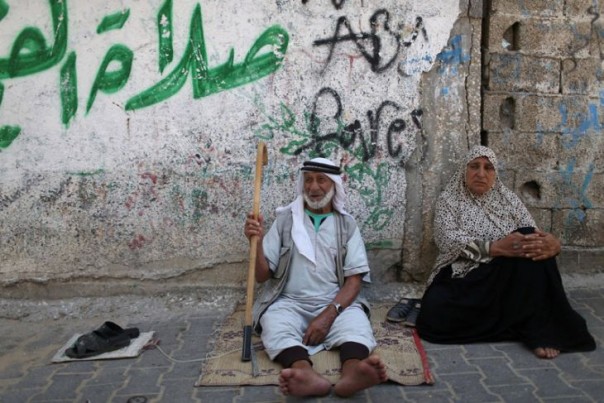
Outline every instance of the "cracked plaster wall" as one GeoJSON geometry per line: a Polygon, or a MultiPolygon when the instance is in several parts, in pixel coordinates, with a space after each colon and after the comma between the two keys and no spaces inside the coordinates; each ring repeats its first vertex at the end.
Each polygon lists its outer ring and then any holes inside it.
{"type": "Polygon", "coordinates": [[[413,193],[423,174],[413,166],[432,157],[435,165],[428,170],[439,180],[437,156],[422,157],[426,142],[471,137],[477,124],[466,109],[476,91],[467,91],[470,60],[475,27],[464,16],[472,6],[454,0],[440,1],[363,0],[242,2],[229,0],[187,0],[109,1],[28,0],[0,2],[0,274],[2,286],[63,281],[101,284],[117,279],[133,285],[194,275],[200,283],[242,284],[248,246],[241,232],[243,219],[251,204],[256,142],[266,141],[269,155],[262,186],[262,210],[270,225],[273,209],[293,199],[296,167],[306,158],[322,154],[344,165],[350,210],[361,226],[378,282],[396,279],[402,251],[421,248],[408,240],[417,233],[421,240],[425,201],[419,201],[413,193]],[[422,80],[426,74],[442,77],[428,89],[422,80]]]}

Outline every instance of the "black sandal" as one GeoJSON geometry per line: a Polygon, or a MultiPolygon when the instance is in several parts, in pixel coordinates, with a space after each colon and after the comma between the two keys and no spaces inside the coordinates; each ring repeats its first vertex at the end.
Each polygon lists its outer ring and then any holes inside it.
{"type": "Polygon", "coordinates": [[[405,298],[401,298],[396,305],[389,309],[386,316],[386,320],[390,322],[401,322],[405,321],[407,317],[412,310],[417,300],[418,299],[405,298]]]}
{"type": "Polygon", "coordinates": [[[416,301],[411,310],[407,316],[403,324],[404,326],[411,327],[415,327],[417,318],[420,312],[421,306],[421,301],[417,300],[416,301]]]}
{"type": "Polygon", "coordinates": [[[77,339],[73,346],[65,350],[65,354],[71,358],[85,358],[120,349],[129,345],[132,338],[137,338],[140,333],[138,328],[133,328],[123,329],[115,323],[107,321],[100,327],[96,330],[81,336],[77,339]]]}

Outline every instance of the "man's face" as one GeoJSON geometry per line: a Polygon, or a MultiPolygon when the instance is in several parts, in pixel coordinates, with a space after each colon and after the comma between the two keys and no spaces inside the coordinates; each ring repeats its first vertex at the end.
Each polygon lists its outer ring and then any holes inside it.
{"type": "Polygon", "coordinates": [[[331,200],[334,194],[335,188],[333,181],[325,174],[318,172],[303,172],[304,184],[304,198],[308,207],[315,212],[327,212],[331,211],[331,200]]]}
{"type": "Polygon", "coordinates": [[[496,177],[496,172],[492,163],[485,157],[478,157],[469,162],[466,167],[466,171],[465,180],[466,186],[471,193],[480,196],[488,192],[494,185],[496,177]]]}

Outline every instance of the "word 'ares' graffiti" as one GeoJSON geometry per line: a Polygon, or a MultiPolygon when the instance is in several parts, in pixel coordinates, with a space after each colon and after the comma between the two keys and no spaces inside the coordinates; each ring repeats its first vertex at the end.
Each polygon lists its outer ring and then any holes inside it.
{"type": "MultiPolygon", "coordinates": [[[[315,95],[310,112],[304,114],[304,126],[302,130],[296,127],[296,119],[294,113],[285,105],[281,105],[283,117],[281,121],[268,116],[269,123],[263,124],[257,134],[264,138],[272,138],[275,132],[280,131],[296,137],[280,150],[284,153],[290,155],[299,155],[306,151],[315,156],[328,157],[336,147],[340,147],[349,152],[360,161],[366,162],[376,157],[379,141],[385,141],[388,155],[392,158],[400,159],[399,164],[404,165],[407,156],[403,152],[403,146],[396,141],[396,137],[406,132],[409,126],[406,120],[400,116],[403,108],[395,102],[388,100],[384,101],[374,110],[366,111],[368,129],[363,129],[363,125],[359,119],[355,119],[347,124],[343,119],[343,106],[341,98],[337,91],[328,87],[324,87],[315,95]],[[321,116],[319,111],[327,109],[317,107],[320,102],[325,105],[330,104],[334,110],[333,114],[329,116],[321,116]],[[385,122],[384,116],[387,111],[389,116],[396,114],[400,115],[385,122]]],[[[416,129],[421,129],[421,118],[423,114],[422,109],[415,109],[410,113],[411,121],[416,129]]]]}

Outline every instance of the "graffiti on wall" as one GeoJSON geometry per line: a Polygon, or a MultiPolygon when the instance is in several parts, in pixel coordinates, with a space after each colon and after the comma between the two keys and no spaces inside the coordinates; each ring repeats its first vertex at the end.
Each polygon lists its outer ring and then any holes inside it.
{"type": "MultiPolygon", "coordinates": [[[[367,105],[363,116],[350,116],[351,101],[346,99],[347,93],[330,86],[324,86],[317,91],[303,112],[296,114],[292,105],[281,102],[277,113],[271,114],[266,112],[260,101],[254,101],[266,120],[255,132],[256,136],[265,140],[273,140],[277,135],[288,141],[278,149],[283,154],[291,156],[326,157],[342,152],[343,158],[341,164],[347,177],[349,187],[358,192],[369,214],[362,225],[378,230],[385,228],[394,213],[393,209],[385,206],[385,193],[394,173],[403,169],[415,147],[415,135],[422,127],[421,123],[423,112],[420,107],[410,111],[387,96],[373,105],[367,105]]],[[[342,54],[351,59],[356,57],[336,50],[340,46],[351,44],[368,66],[372,73],[382,75],[392,73],[398,76],[396,65],[403,56],[403,49],[411,46],[420,36],[427,41],[428,36],[422,17],[417,16],[408,36],[402,37],[403,25],[394,23],[388,10],[381,8],[372,13],[369,19],[369,32],[354,28],[348,16],[339,16],[334,22],[331,36],[318,38],[312,41],[313,48],[328,48],[321,75],[325,73],[336,57],[342,54]]],[[[342,9],[343,1],[333,5],[337,10],[342,9]]]]}
{"type": "Polygon", "coordinates": [[[234,49],[229,50],[228,60],[219,66],[209,67],[201,15],[201,9],[198,4],[192,18],[188,45],[180,62],[164,79],[152,87],[129,99],[126,104],[126,110],[134,110],[160,102],[172,96],[180,90],[191,73],[194,98],[197,99],[247,84],[274,73],[280,66],[287,50],[289,37],[286,31],[278,26],[272,26],[265,30],[253,44],[242,62],[234,63],[234,49]],[[269,52],[261,52],[267,48],[272,50],[269,52]]]}
{"type": "Polygon", "coordinates": [[[448,72],[453,75],[458,75],[458,68],[466,64],[470,61],[471,57],[464,49],[462,45],[462,35],[455,35],[449,42],[446,48],[438,54],[436,59],[439,63],[438,74],[445,74],[448,72]]]}
{"type": "Polygon", "coordinates": [[[340,147],[349,152],[359,161],[366,162],[374,158],[377,153],[379,143],[383,142],[390,158],[398,159],[400,166],[404,165],[406,155],[402,155],[403,146],[395,140],[397,135],[410,135],[407,129],[411,121],[415,128],[421,129],[420,119],[422,115],[421,108],[411,111],[409,119],[405,120],[401,115],[403,108],[395,102],[387,100],[382,102],[376,109],[366,111],[366,120],[363,124],[358,118],[350,122],[345,122],[343,116],[343,105],[341,97],[337,91],[328,87],[324,87],[315,96],[310,111],[305,114],[307,117],[303,131],[292,130],[295,119],[284,104],[282,107],[286,115],[281,123],[272,122],[262,127],[272,132],[276,129],[288,131],[297,137],[280,150],[284,153],[290,155],[299,155],[306,152],[312,155],[325,157],[330,155],[334,149],[340,147]],[[326,101],[335,106],[332,116],[321,116],[322,109],[317,108],[320,101],[325,105],[326,101]],[[387,120],[383,117],[387,110],[400,116],[387,120]]]}
{"type": "MultiPolygon", "coordinates": [[[[561,102],[559,106],[559,111],[561,118],[561,123],[557,129],[563,136],[563,146],[567,149],[571,149],[576,147],[582,138],[589,134],[590,132],[597,133],[601,132],[602,128],[598,109],[598,105],[591,103],[588,104],[588,110],[584,113],[576,114],[579,116],[570,116],[569,107],[566,103],[566,102],[561,102]],[[579,122],[574,126],[569,123],[574,120],[579,122]]],[[[600,96],[600,105],[604,106],[603,92],[600,96]]]]}
{"type": "MultiPolygon", "coordinates": [[[[21,128],[17,126],[0,125],[0,149],[4,149],[10,146],[13,141],[21,132],[21,128]]],[[[0,81],[0,106],[1,108],[3,98],[4,90],[4,86],[0,81]]]]}
{"type": "MultiPolygon", "coordinates": [[[[270,26],[257,38],[241,61],[235,62],[235,49],[230,49],[227,60],[218,66],[209,66],[201,7],[198,2],[191,18],[188,41],[182,57],[174,69],[155,85],[133,96],[126,102],[125,110],[133,110],[143,108],[164,101],[179,92],[190,75],[192,82],[194,100],[256,81],[273,73],[280,67],[287,51],[289,36],[286,30],[277,25],[270,26]]],[[[52,45],[47,45],[46,39],[38,27],[25,27],[15,39],[8,57],[0,58],[0,107],[2,102],[4,89],[2,80],[28,76],[53,68],[64,60],[60,70],[60,100],[62,107],[61,122],[67,126],[78,110],[78,95],[76,63],[77,55],[73,50],[66,57],[68,37],[68,0],[49,0],[54,38],[52,45]]],[[[109,48],[99,67],[86,103],[86,114],[90,111],[99,92],[106,94],[114,94],[123,88],[129,80],[135,53],[124,44],[114,44],[109,48]]],[[[159,71],[163,72],[173,59],[173,41],[172,0],[166,0],[158,12],[157,19],[159,71]]],[[[128,9],[104,17],[97,29],[97,34],[122,29],[131,15],[128,9]]],[[[19,126],[0,126],[0,148],[7,148],[20,133],[19,126]]],[[[0,0],[0,20],[10,12],[7,4],[0,0]]]]}
{"type": "MultiPolygon", "coordinates": [[[[345,5],[346,0],[331,0],[331,2],[335,9],[339,10],[340,9],[345,5]]],[[[302,4],[306,4],[310,1],[308,0],[302,0],[302,4]]]]}
{"type": "MultiPolygon", "coordinates": [[[[415,104],[418,75],[404,77],[397,69],[398,63],[414,52],[433,60],[440,46],[429,45],[426,24],[433,15],[422,17],[422,12],[409,13],[377,2],[367,8],[369,2],[337,0],[312,5],[316,0],[307,0],[297,4],[340,10],[327,19],[318,11],[315,16],[322,26],[310,29],[301,21],[288,21],[287,26],[303,46],[288,54],[289,70],[311,79],[303,82],[304,96],[297,96],[289,87],[294,80],[279,73],[269,80],[272,92],[265,101],[268,108],[280,107],[276,112],[266,113],[260,124],[253,120],[240,122],[263,139],[275,139],[275,149],[288,157],[344,155],[341,162],[356,201],[361,201],[364,224],[377,231],[384,229],[394,233],[396,210],[404,208],[404,188],[393,195],[392,183],[403,185],[405,165],[415,148],[416,135],[422,128],[423,110],[415,104]],[[375,75],[376,80],[355,93],[329,77],[338,76],[340,67],[349,63],[352,71],[353,58],[358,60],[354,74],[375,75]],[[297,60],[312,53],[323,56],[321,62],[310,68],[297,60]],[[284,88],[286,97],[274,99],[284,88]]],[[[16,77],[29,78],[43,72],[58,82],[55,98],[57,125],[72,126],[64,143],[78,141],[73,134],[88,115],[91,123],[106,123],[98,116],[104,100],[123,95],[117,107],[129,112],[164,102],[190,84],[194,100],[267,78],[280,68],[290,45],[289,33],[280,26],[258,21],[268,21],[263,17],[251,17],[252,35],[243,35],[250,43],[242,49],[212,43],[212,36],[234,23],[219,19],[226,27],[215,24],[211,10],[221,14],[219,2],[191,0],[190,8],[177,18],[180,8],[175,0],[157,0],[143,13],[123,2],[119,8],[106,10],[103,5],[94,10],[98,19],[84,28],[104,47],[90,47],[93,61],[87,70],[82,65],[89,54],[70,44],[77,42],[81,18],[72,0],[40,0],[39,4],[52,10],[38,28],[11,26],[16,39],[7,40],[8,53],[0,56],[0,108],[11,100],[3,85],[16,77]],[[145,67],[156,80],[150,82],[137,77],[143,48],[155,50],[145,67]],[[142,20],[146,27],[139,47],[124,40],[142,20]],[[181,43],[175,40],[178,32],[181,43]]],[[[152,225],[160,203],[179,212],[175,224],[197,223],[214,208],[212,189],[223,192],[211,181],[207,187],[182,185],[189,177],[173,179],[172,188],[158,186],[164,165],[158,168],[149,163],[141,168],[138,186],[121,183],[115,193],[120,199],[120,211],[130,217],[145,216],[147,225],[152,225]]],[[[215,141],[209,131],[216,122],[202,123],[203,128],[187,137],[174,136],[173,144],[192,147],[169,162],[176,165],[188,155],[187,168],[178,167],[169,173],[173,178],[183,169],[196,179],[215,175],[221,163],[240,158],[239,151],[220,159],[214,150],[206,152],[201,143],[215,141]]],[[[129,148],[136,140],[122,146],[118,140],[110,149],[122,153],[109,162],[107,175],[86,163],[73,162],[72,170],[89,169],[98,181],[113,178],[112,164],[127,158],[133,161],[144,152],[129,148]]],[[[165,124],[169,117],[159,116],[144,122],[148,111],[124,123],[130,135],[131,123],[164,132],[188,130],[187,123],[165,124]]],[[[0,147],[7,148],[19,136],[21,129],[13,125],[0,127],[0,147]]],[[[154,238],[136,228],[129,245],[132,250],[142,248],[154,238]]],[[[93,132],[94,152],[105,147],[110,140],[93,132]]],[[[456,48],[442,62],[453,64],[460,58],[456,48]]],[[[0,0],[0,15],[10,15],[12,10],[0,0]]],[[[365,84],[351,74],[354,90],[365,84]]],[[[236,36],[238,44],[243,31],[235,33],[225,32],[225,37],[236,36]]],[[[285,1],[276,3],[280,11],[288,12],[285,1]]],[[[432,39],[449,35],[445,30],[439,34],[430,32],[432,39]]],[[[228,173],[244,168],[228,165],[228,173]]],[[[164,155],[172,156],[171,148],[166,146],[164,155]]],[[[183,121],[192,115],[182,112],[183,121]]],[[[259,108],[260,102],[246,105],[259,108]]],[[[119,134],[121,119],[115,126],[119,134]]],[[[237,16],[225,10],[225,16],[237,16]]],[[[223,190],[232,195],[233,188],[223,190]]]]}
{"type": "MultiPolygon", "coordinates": [[[[566,167],[560,169],[559,176],[556,181],[561,184],[564,194],[568,195],[565,201],[570,205],[572,209],[567,218],[567,225],[570,225],[573,221],[584,222],[586,218],[585,210],[592,207],[592,204],[586,193],[593,177],[594,167],[593,163],[589,165],[586,173],[579,179],[580,185],[577,185],[574,179],[580,174],[576,172],[576,158],[571,158],[566,165],[566,167]]],[[[565,102],[561,102],[559,106],[559,110],[561,118],[561,123],[556,130],[562,133],[562,146],[568,150],[576,148],[581,140],[590,133],[601,133],[602,127],[600,120],[598,105],[589,102],[586,112],[581,113],[575,112],[572,116],[568,109],[573,110],[565,102]],[[571,125],[570,121],[577,122],[571,125]]],[[[604,93],[600,93],[600,106],[604,105],[604,93]]]]}
{"type": "MultiPolygon", "coordinates": [[[[586,111],[581,111],[582,107],[576,109],[576,105],[568,105],[564,102],[572,102],[572,100],[567,100],[559,105],[559,110],[561,121],[558,129],[562,134],[562,145],[566,150],[575,149],[584,138],[589,135],[601,136],[603,127],[601,123],[600,109],[604,104],[604,90],[599,92],[599,104],[589,102],[586,111]],[[580,112],[571,113],[571,110],[580,112]],[[570,122],[575,122],[573,126],[570,122]]],[[[593,162],[588,165],[587,170],[576,170],[577,164],[576,158],[572,156],[565,166],[560,168],[558,181],[562,186],[564,193],[568,195],[564,201],[572,208],[566,218],[565,227],[572,227],[577,223],[583,223],[587,220],[586,210],[592,208],[593,204],[587,195],[587,191],[592,181],[595,167],[593,162]]],[[[600,62],[604,61],[604,53],[602,46],[604,31],[597,6],[590,6],[586,11],[591,17],[591,39],[577,34],[577,41],[580,45],[576,48],[575,53],[587,48],[597,50],[596,56],[599,57],[600,62]]],[[[595,72],[597,81],[602,81],[602,70],[598,67],[595,72]]],[[[568,73],[573,71],[578,67],[575,55],[571,59],[574,67],[568,73]]],[[[587,84],[584,89],[589,89],[587,84]]]]}
{"type": "Polygon", "coordinates": [[[562,186],[563,193],[567,195],[565,201],[572,209],[566,219],[566,226],[570,226],[575,222],[584,222],[587,217],[585,211],[593,207],[591,202],[586,193],[592,180],[594,169],[594,165],[590,164],[587,172],[582,179],[579,178],[580,185],[577,185],[575,178],[582,174],[575,173],[576,163],[576,159],[572,157],[566,167],[562,167],[559,171],[559,178],[554,179],[562,186]]]}
{"type": "Polygon", "coordinates": [[[387,224],[387,219],[393,214],[393,210],[382,207],[383,193],[389,182],[392,170],[388,162],[379,162],[376,168],[372,168],[369,162],[376,159],[378,148],[384,149],[398,167],[403,167],[409,156],[410,147],[400,144],[401,137],[408,143],[414,143],[414,130],[421,130],[421,118],[423,113],[421,109],[414,109],[406,119],[402,114],[402,107],[393,101],[383,101],[377,108],[367,111],[365,122],[357,119],[345,123],[343,116],[343,105],[341,97],[333,88],[325,87],[316,94],[309,111],[303,113],[303,119],[300,123],[291,108],[283,103],[280,104],[280,116],[270,116],[265,113],[268,122],[255,131],[258,137],[265,140],[272,140],[279,133],[292,139],[279,150],[282,154],[294,156],[306,154],[310,157],[330,157],[338,148],[347,151],[348,159],[343,162],[344,170],[348,176],[350,187],[358,191],[370,212],[365,224],[379,230],[387,224]],[[332,116],[322,116],[318,106],[319,102],[327,100],[335,106],[332,116]],[[383,118],[387,110],[394,113],[396,117],[383,118]]]}
{"type": "MultiPolygon", "coordinates": [[[[588,15],[592,16],[591,23],[591,39],[596,41],[597,47],[598,55],[601,61],[604,61],[604,52],[602,48],[602,43],[604,36],[604,30],[601,25],[600,14],[597,6],[591,5],[587,10],[588,15]]],[[[589,40],[585,39],[585,43],[583,47],[578,49],[580,50],[589,46],[590,43],[589,40]]]]}
{"type": "Polygon", "coordinates": [[[355,32],[346,16],[342,16],[338,18],[332,37],[314,40],[314,46],[329,46],[329,52],[326,63],[325,70],[331,62],[337,45],[346,42],[353,42],[362,56],[370,64],[372,72],[381,73],[393,66],[398,58],[402,48],[411,46],[415,41],[421,32],[426,40],[427,34],[421,17],[416,17],[415,25],[409,38],[403,39],[399,32],[401,26],[391,29],[390,13],[385,9],[378,9],[370,18],[370,32],[355,32]],[[340,33],[345,29],[347,33],[340,33]]]}

